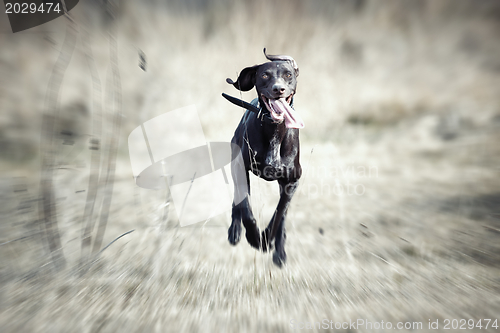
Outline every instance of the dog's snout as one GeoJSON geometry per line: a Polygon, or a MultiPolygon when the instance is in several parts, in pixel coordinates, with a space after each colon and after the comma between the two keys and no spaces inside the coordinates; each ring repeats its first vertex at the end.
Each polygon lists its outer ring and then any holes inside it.
{"type": "Polygon", "coordinates": [[[274,84],[276,85],[273,85],[272,89],[274,93],[284,94],[282,93],[284,93],[286,88],[285,87],[285,86],[278,84],[274,84]]]}

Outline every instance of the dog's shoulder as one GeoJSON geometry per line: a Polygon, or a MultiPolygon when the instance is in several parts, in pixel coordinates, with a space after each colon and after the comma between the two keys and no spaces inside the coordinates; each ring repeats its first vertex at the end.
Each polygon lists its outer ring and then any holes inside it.
{"type": "MultiPolygon", "coordinates": [[[[256,118],[256,114],[253,112],[247,109],[242,117],[240,124],[246,123],[252,118],[256,118]]],[[[258,98],[254,98],[250,103],[252,105],[258,108],[260,108],[260,104],[258,98]]]]}
{"type": "Polygon", "coordinates": [[[249,103],[258,108],[260,108],[260,104],[258,98],[255,98],[249,103]]]}

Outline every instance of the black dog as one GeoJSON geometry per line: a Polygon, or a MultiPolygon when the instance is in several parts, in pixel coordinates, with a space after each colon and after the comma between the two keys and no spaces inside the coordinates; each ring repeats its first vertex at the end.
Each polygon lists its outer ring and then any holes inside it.
{"type": "MultiPolygon", "coordinates": [[[[275,240],[275,251],[273,255],[273,262],[280,267],[286,260],[286,254],[284,249],[285,237],[285,219],[286,213],[302,172],[299,162],[299,128],[305,127],[302,121],[292,107],[299,71],[295,61],[290,56],[277,56],[267,55],[264,48],[264,53],[270,62],[243,69],[236,82],[227,78],[227,82],[242,91],[249,91],[255,86],[259,97],[251,102],[253,108],[249,108],[243,116],[235,132],[231,142],[240,148],[233,150],[232,160],[241,152],[244,164],[246,182],[245,193],[241,193],[241,186],[236,186],[237,180],[235,180],[235,191],[240,191],[240,196],[244,200],[232,206],[232,222],[228,232],[228,240],[233,246],[239,242],[241,234],[241,221],[245,227],[247,239],[251,246],[266,251],[271,248],[271,240],[275,240]],[[266,229],[261,234],[252,213],[248,197],[250,193],[250,183],[248,171],[252,171],[255,175],[268,181],[278,180],[280,190],[280,200],[272,218],[266,229]]],[[[232,168],[233,180],[236,175],[232,168]]]]}

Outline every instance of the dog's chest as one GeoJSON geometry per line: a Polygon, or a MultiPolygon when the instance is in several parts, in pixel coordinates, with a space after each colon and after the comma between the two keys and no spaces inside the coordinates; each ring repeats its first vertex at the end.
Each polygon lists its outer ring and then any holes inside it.
{"type": "Polygon", "coordinates": [[[269,147],[265,156],[264,163],[267,166],[275,167],[276,168],[281,166],[281,156],[280,152],[281,148],[281,142],[278,136],[277,135],[272,138],[270,142],[269,147]]]}
{"type": "Polygon", "coordinates": [[[252,169],[253,173],[267,180],[275,180],[279,178],[287,178],[294,173],[295,163],[294,163],[297,153],[297,149],[288,149],[287,138],[280,137],[279,135],[274,135],[268,142],[270,143],[263,150],[255,151],[254,160],[257,163],[252,165],[252,169]]]}

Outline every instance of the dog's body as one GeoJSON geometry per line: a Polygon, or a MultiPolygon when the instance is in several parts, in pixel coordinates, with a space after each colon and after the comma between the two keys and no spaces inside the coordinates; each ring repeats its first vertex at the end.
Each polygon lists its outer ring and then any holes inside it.
{"type": "MultiPolygon", "coordinates": [[[[289,204],[298,185],[298,181],[302,172],[299,162],[299,129],[305,125],[292,108],[293,100],[296,89],[298,69],[294,60],[287,56],[265,56],[273,61],[243,69],[236,82],[226,80],[240,90],[247,91],[255,86],[258,94],[258,99],[253,100],[252,104],[261,110],[259,115],[247,110],[243,116],[235,132],[231,142],[238,146],[239,150],[233,149],[233,159],[241,152],[244,164],[247,187],[245,192],[239,195],[245,199],[237,204],[233,204],[231,225],[228,231],[228,238],[230,243],[235,245],[239,242],[241,234],[241,221],[245,227],[247,240],[253,247],[267,251],[271,245],[271,241],[275,239],[275,252],[273,256],[274,263],[281,267],[286,260],[286,254],[284,249],[285,237],[285,218],[289,204]],[[249,171],[268,181],[278,180],[280,191],[280,200],[273,216],[268,226],[261,234],[252,213],[248,197],[250,190],[249,171]]],[[[235,191],[242,191],[237,185],[235,179],[235,191]]],[[[237,176],[233,169],[233,177],[237,176]]]]}

